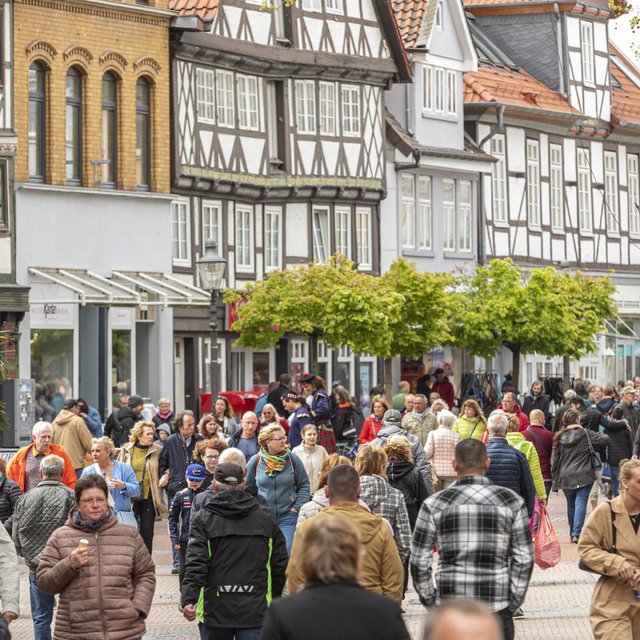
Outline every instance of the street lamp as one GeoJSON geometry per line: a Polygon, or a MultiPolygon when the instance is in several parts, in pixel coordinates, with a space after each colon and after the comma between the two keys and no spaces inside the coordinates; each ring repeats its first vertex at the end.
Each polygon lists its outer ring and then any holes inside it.
{"type": "Polygon", "coordinates": [[[214,405],[218,392],[217,368],[218,362],[217,323],[217,308],[223,279],[226,271],[227,261],[218,254],[216,240],[206,240],[205,245],[205,252],[197,262],[197,267],[203,289],[210,291],[209,324],[211,334],[210,355],[210,378],[211,412],[214,413],[214,405]]]}

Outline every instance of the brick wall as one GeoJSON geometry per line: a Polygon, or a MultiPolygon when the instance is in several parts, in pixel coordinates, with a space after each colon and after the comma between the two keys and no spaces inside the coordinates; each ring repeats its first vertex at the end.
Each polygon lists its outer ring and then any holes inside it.
{"type": "Polygon", "coordinates": [[[58,185],[66,185],[65,150],[66,73],[70,66],[75,66],[83,72],[83,186],[94,187],[94,172],[91,160],[101,159],[101,123],[102,77],[107,70],[119,77],[118,105],[118,151],[117,188],[127,190],[136,190],[136,81],[143,75],[152,81],[151,191],[169,192],[170,151],[169,104],[169,17],[156,10],[167,8],[167,0],[156,0],[149,3],[151,10],[127,3],[113,2],[113,7],[94,4],[86,0],[14,0],[15,126],[19,141],[15,165],[15,179],[19,182],[29,181],[27,157],[28,109],[28,69],[32,62],[39,61],[47,68],[46,157],[46,183],[58,185]]]}

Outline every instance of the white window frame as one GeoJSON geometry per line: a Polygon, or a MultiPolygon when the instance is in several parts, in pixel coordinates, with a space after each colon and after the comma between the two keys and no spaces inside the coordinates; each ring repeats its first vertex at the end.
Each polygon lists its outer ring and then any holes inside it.
{"type": "Polygon", "coordinates": [[[190,201],[185,199],[172,200],[172,259],[174,264],[190,264],[191,259],[190,234],[190,201]]]}
{"type": "Polygon", "coordinates": [[[214,201],[204,200],[202,203],[202,246],[204,247],[207,240],[212,239],[216,240],[218,254],[223,256],[223,235],[222,222],[223,218],[222,211],[222,205],[221,201],[214,201]],[[216,230],[216,236],[212,238],[210,231],[213,225],[216,230]],[[213,220],[214,216],[217,220],[214,226],[213,220]]]}
{"type": "Polygon", "coordinates": [[[260,127],[260,105],[259,84],[257,76],[237,74],[236,76],[238,115],[238,128],[246,130],[259,131],[260,127]]]}
{"type": "Polygon", "coordinates": [[[308,361],[308,341],[300,339],[292,339],[290,343],[291,349],[291,363],[295,363],[302,364],[306,366],[308,361]]]}
{"type": "Polygon", "coordinates": [[[315,91],[315,81],[311,80],[296,80],[294,84],[295,90],[296,116],[297,133],[302,134],[316,134],[316,114],[315,91]]]}
{"type": "Polygon", "coordinates": [[[314,206],[312,209],[312,232],[313,260],[322,263],[329,259],[331,254],[330,237],[331,230],[330,213],[330,208],[327,206],[314,206]]]}
{"type": "Polygon", "coordinates": [[[627,187],[629,221],[629,227],[630,235],[636,237],[640,237],[640,187],[639,156],[636,154],[629,154],[627,157],[627,187]]]}
{"type": "Polygon", "coordinates": [[[498,161],[492,165],[491,183],[492,181],[492,202],[493,222],[499,225],[505,225],[508,223],[507,216],[507,191],[506,168],[506,146],[504,134],[497,134],[491,138],[490,147],[490,154],[498,161]]]}
{"type": "Polygon", "coordinates": [[[321,0],[302,0],[302,9],[307,11],[322,12],[322,7],[321,0]]]}
{"type": "Polygon", "coordinates": [[[356,259],[359,270],[372,270],[372,215],[371,208],[365,207],[356,207],[355,215],[356,217],[356,259]]]}
{"type": "Polygon", "coordinates": [[[235,249],[236,272],[254,272],[254,258],[255,252],[254,235],[255,231],[254,218],[254,209],[252,205],[240,204],[236,203],[234,215],[235,249]]]}
{"type": "Polygon", "coordinates": [[[423,86],[422,107],[423,111],[429,112],[433,111],[434,102],[433,97],[433,67],[430,65],[423,65],[423,86]]]}
{"type": "Polygon", "coordinates": [[[343,15],[344,11],[343,0],[325,0],[326,12],[334,14],[343,15]]]}
{"type": "Polygon", "coordinates": [[[199,66],[196,70],[196,112],[198,122],[208,123],[211,124],[215,123],[215,71],[212,69],[206,69],[199,66]]]}
{"type": "Polygon", "coordinates": [[[434,25],[436,30],[442,31],[443,27],[443,4],[442,0],[438,0],[436,8],[436,11],[434,19],[434,25]]]}
{"type": "Polygon", "coordinates": [[[472,221],[473,183],[468,180],[460,180],[457,185],[458,189],[458,248],[460,253],[471,253],[473,248],[473,228],[472,221]],[[468,200],[463,200],[463,194],[468,188],[468,200]]]}
{"type": "Polygon", "coordinates": [[[578,218],[579,230],[584,233],[592,233],[593,229],[592,210],[592,189],[589,150],[582,148],[577,148],[577,181],[578,203],[578,218]]]}
{"type": "Polygon", "coordinates": [[[434,109],[436,113],[445,113],[445,93],[446,89],[445,80],[445,70],[441,67],[435,67],[434,82],[434,109]]]}
{"type": "Polygon", "coordinates": [[[584,84],[592,85],[595,84],[595,68],[594,51],[593,24],[588,21],[580,20],[580,27],[581,54],[582,66],[582,80],[584,84]]]}
{"type": "Polygon", "coordinates": [[[457,73],[453,70],[447,70],[447,115],[457,115],[457,73]]]}
{"type": "Polygon", "coordinates": [[[234,84],[234,76],[233,72],[224,70],[216,70],[216,113],[218,126],[225,127],[235,127],[235,107],[234,84]]]}
{"type": "Polygon", "coordinates": [[[456,183],[454,179],[444,178],[442,181],[442,209],[443,231],[443,250],[446,252],[454,252],[456,249],[456,183]],[[451,199],[445,199],[446,186],[451,185],[451,199]]]}
{"type": "Polygon", "coordinates": [[[282,267],[282,207],[266,206],[264,210],[264,260],[265,272],[280,270],[282,267]]]}
{"type": "Polygon", "coordinates": [[[335,243],[335,250],[351,260],[351,208],[337,206],[334,211],[335,243]]]}
{"type": "Polygon", "coordinates": [[[527,186],[527,203],[528,223],[531,228],[540,228],[541,209],[540,194],[540,146],[538,140],[531,139],[527,139],[526,144],[526,151],[527,155],[526,164],[527,186]]]}
{"type": "Polygon", "coordinates": [[[402,238],[402,247],[405,249],[415,249],[415,175],[410,173],[399,173],[401,197],[401,216],[402,238]]]}
{"type": "Polygon", "coordinates": [[[361,129],[361,112],[360,89],[359,85],[341,85],[341,92],[342,114],[342,132],[344,136],[354,137],[360,135],[361,129]]]}
{"type": "Polygon", "coordinates": [[[422,251],[428,251],[432,250],[433,243],[432,232],[433,217],[432,198],[432,180],[431,176],[418,176],[417,191],[417,204],[416,211],[417,215],[416,224],[417,231],[418,249],[422,251]]]}
{"type": "Polygon", "coordinates": [[[326,365],[327,378],[332,379],[331,373],[332,371],[332,355],[325,341],[318,339],[317,342],[317,362],[326,365]]]}
{"type": "Polygon", "coordinates": [[[552,230],[560,232],[564,231],[564,212],[563,181],[563,149],[561,144],[550,144],[549,153],[550,197],[550,208],[551,224],[552,230]]]}
{"type": "Polygon", "coordinates": [[[605,210],[606,229],[609,235],[620,236],[618,196],[617,154],[612,151],[604,151],[604,179],[605,210]]]}
{"type": "Polygon", "coordinates": [[[336,84],[328,82],[319,82],[319,133],[322,135],[335,136],[337,132],[336,119],[336,84]]]}

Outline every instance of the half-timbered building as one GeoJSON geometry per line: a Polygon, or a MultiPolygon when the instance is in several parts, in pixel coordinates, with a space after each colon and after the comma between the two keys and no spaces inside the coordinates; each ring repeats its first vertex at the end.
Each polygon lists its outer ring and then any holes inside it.
{"type": "MultiPolygon", "coordinates": [[[[272,271],[314,261],[324,261],[337,251],[352,259],[361,271],[380,273],[380,202],[385,193],[385,131],[384,92],[392,82],[410,79],[410,69],[388,2],[381,0],[299,0],[290,8],[264,12],[261,0],[173,0],[172,5],[181,15],[174,22],[172,45],[172,164],[174,273],[194,283],[195,265],[207,239],[214,238],[228,263],[226,286],[240,288],[272,271]]],[[[226,308],[225,330],[219,341],[221,388],[259,390],[284,371],[300,373],[314,364],[328,380],[339,379],[353,392],[368,391],[377,379],[376,359],[355,356],[345,349],[330,353],[321,341],[313,345],[305,338],[292,336],[275,349],[263,352],[233,347],[233,308],[226,308]]],[[[208,385],[208,320],[205,314],[175,314],[176,397],[193,398],[208,385]]]]}
{"type": "MultiPolygon", "coordinates": [[[[601,336],[599,353],[573,364],[571,374],[599,382],[627,379],[640,369],[640,279],[637,266],[640,259],[640,225],[638,161],[640,150],[640,75],[634,65],[609,42],[611,11],[606,0],[552,4],[534,0],[506,5],[494,0],[464,0],[479,60],[479,70],[464,75],[466,131],[497,160],[490,174],[483,179],[481,259],[510,256],[524,268],[547,265],[599,275],[609,275],[618,288],[619,318],[611,319],[608,334],[601,336]]],[[[536,377],[561,373],[560,359],[526,358],[523,389],[536,377]]],[[[498,364],[498,369],[509,370],[508,358],[498,364]]]]}

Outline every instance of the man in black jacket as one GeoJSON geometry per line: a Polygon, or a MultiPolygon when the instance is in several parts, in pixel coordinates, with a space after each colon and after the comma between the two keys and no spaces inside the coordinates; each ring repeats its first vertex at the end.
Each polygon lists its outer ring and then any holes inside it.
{"type": "Polygon", "coordinates": [[[283,405],[283,399],[286,394],[289,393],[291,384],[291,376],[285,372],[278,377],[278,386],[269,392],[267,396],[267,403],[272,404],[278,413],[282,418],[286,415],[284,406],[283,405]]]}
{"type": "Polygon", "coordinates": [[[136,423],[142,419],[140,415],[144,407],[143,399],[139,396],[133,395],[128,398],[127,405],[118,411],[117,420],[120,427],[119,436],[119,441],[113,438],[116,447],[128,443],[130,431],[136,423]]]}
{"type": "Polygon", "coordinates": [[[256,499],[244,492],[244,473],[241,466],[228,462],[219,463],[215,472],[213,484],[216,495],[192,518],[181,601],[184,616],[191,621],[198,617],[201,639],[216,640],[220,638],[258,638],[264,617],[272,598],[280,596],[284,586],[288,557],[284,538],[272,514],[261,508],[256,499]]]}
{"type": "Polygon", "coordinates": [[[114,409],[107,419],[104,429],[104,434],[115,442],[121,440],[121,431],[122,429],[118,421],[118,413],[126,406],[129,399],[128,395],[124,394],[119,397],[119,407],[114,409]]]}

